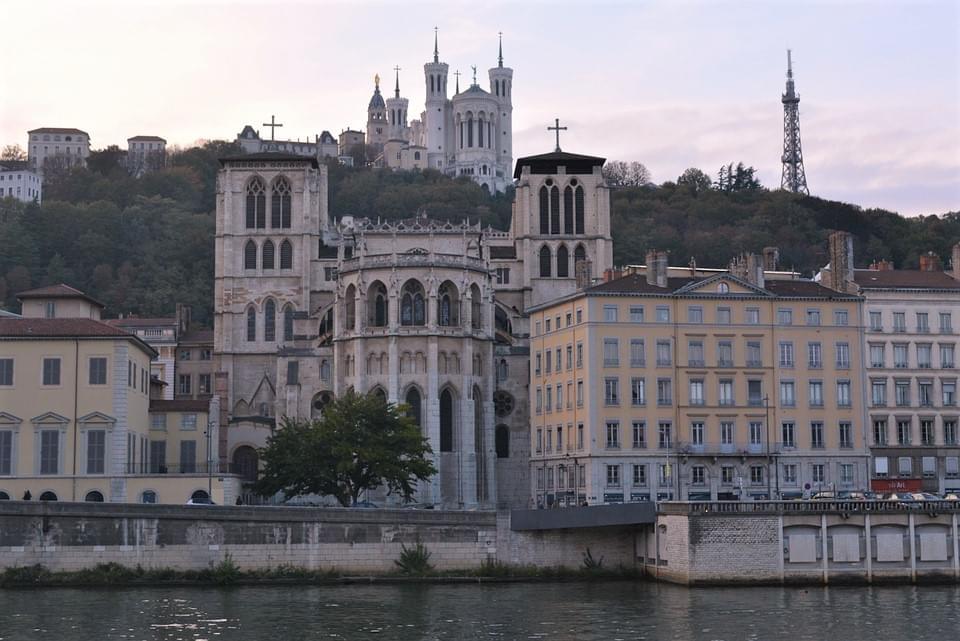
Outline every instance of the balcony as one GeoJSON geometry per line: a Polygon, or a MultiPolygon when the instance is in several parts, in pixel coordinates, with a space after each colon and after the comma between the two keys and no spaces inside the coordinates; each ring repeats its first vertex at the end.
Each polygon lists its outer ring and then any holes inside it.
{"type": "Polygon", "coordinates": [[[732,360],[724,359],[719,359],[717,363],[717,367],[722,368],[734,368],[734,363],[732,360]]]}
{"type": "Polygon", "coordinates": [[[747,360],[746,363],[746,367],[751,368],[759,368],[763,366],[762,364],[762,360],[747,360]]]}
{"type": "Polygon", "coordinates": [[[604,362],[604,367],[619,367],[619,359],[604,359],[603,364],[604,362]]]}
{"type": "Polygon", "coordinates": [[[705,361],[701,359],[688,359],[688,367],[695,367],[700,368],[705,367],[705,361]]]}

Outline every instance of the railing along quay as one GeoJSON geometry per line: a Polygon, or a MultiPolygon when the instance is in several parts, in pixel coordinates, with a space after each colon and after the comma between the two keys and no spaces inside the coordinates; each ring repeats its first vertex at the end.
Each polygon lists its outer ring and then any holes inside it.
{"type": "Polygon", "coordinates": [[[693,502],[670,501],[657,503],[657,513],[671,515],[724,514],[762,515],[840,513],[840,514],[863,513],[891,513],[918,512],[927,514],[960,513],[960,501],[950,500],[923,501],[855,500],[797,500],[793,501],[747,501],[741,502],[729,501],[693,502]]]}

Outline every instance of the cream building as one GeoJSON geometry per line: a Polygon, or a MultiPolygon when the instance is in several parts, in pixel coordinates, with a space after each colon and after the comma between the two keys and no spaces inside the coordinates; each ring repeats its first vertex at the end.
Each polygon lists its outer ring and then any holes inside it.
{"type": "Polygon", "coordinates": [[[128,145],[126,160],[128,171],[135,176],[140,176],[151,171],[162,169],[166,163],[166,140],[159,136],[147,135],[138,135],[127,139],[128,145]]]}
{"type": "Polygon", "coordinates": [[[531,308],[531,494],[539,506],[573,502],[593,504],[656,500],[731,500],[797,496],[823,489],[864,489],[868,486],[860,357],[862,300],[780,272],[765,271],[760,257],[751,256],[735,261],[730,270],[669,269],[665,252],[650,252],[646,264],[628,275],[531,308]]]}
{"type": "Polygon", "coordinates": [[[28,161],[32,169],[41,173],[53,168],[66,169],[76,166],[85,166],[90,153],[90,135],[80,129],[68,128],[45,127],[28,131],[28,161]]]}
{"type": "Polygon", "coordinates": [[[30,166],[29,161],[14,161],[0,160],[0,199],[8,197],[27,203],[35,202],[39,204],[42,200],[42,182],[40,174],[30,166]]]}

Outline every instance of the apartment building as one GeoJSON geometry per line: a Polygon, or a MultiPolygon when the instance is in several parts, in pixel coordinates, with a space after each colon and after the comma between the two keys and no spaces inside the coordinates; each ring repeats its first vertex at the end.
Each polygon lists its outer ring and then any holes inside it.
{"type": "Polygon", "coordinates": [[[736,500],[800,496],[822,489],[865,489],[868,485],[863,399],[861,299],[785,273],[765,269],[759,255],[736,259],[729,270],[670,269],[665,252],[650,252],[645,265],[626,275],[531,309],[531,493],[538,505],[612,503],[655,500],[736,500]]]}
{"type": "Polygon", "coordinates": [[[42,181],[39,173],[31,167],[27,161],[7,160],[0,160],[0,199],[8,197],[26,203],[40,203],[42,199],[42,181]]]}
{"type": "Polygon", "coordinates": [[[67,170],[75,166],[85,166],[90,153],[90,137],[87,132],[73,128],[44,127],[28,131],[28,162],[30,167],[36,171],[42,173],[52,169],[67,170]]]}

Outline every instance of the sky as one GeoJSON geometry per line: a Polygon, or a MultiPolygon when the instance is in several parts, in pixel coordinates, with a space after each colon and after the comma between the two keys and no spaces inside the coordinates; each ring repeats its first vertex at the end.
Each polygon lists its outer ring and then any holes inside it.
{"type": "Polygon", "coordinates": [[[0,78],[0,146],[27,143],[27,130],[42,126],[79,128],[90,133],[94,149],[120,144],[133,135],[159,135],[182,147],[201,139],[233,139],[246,123],[269,135],[261,125],[276,114],[279,137],[310,138],[321,132],[364,127],[374,74],[380,74],[389,93],[399,65],[401,94],[410,99],[411,116],[423,109],[423,64],[432,58],[434,27],[438,27],[440,58],[460,73],[464,89],[475,64],[483,86],[487,69],[496,65],[498,33],[502,32],[505,65],[513,68],[514,158],[553,150],[554,138],[546,128],[556,118],[570,128],[560,136],[563,150],[646,164],[656,183],[673,180],[688,167],[698,167],[715,177],[720,165],[741,161],[756,168],[764,186],[780,186],[786,49],[792,48],[806,173],[812,195],[914,215],[960,211],[960,0],[883,2],[735,1],[508,2],[329,1],[167,0],[4,0],[0,5],[6,55],[0,78]]]}

